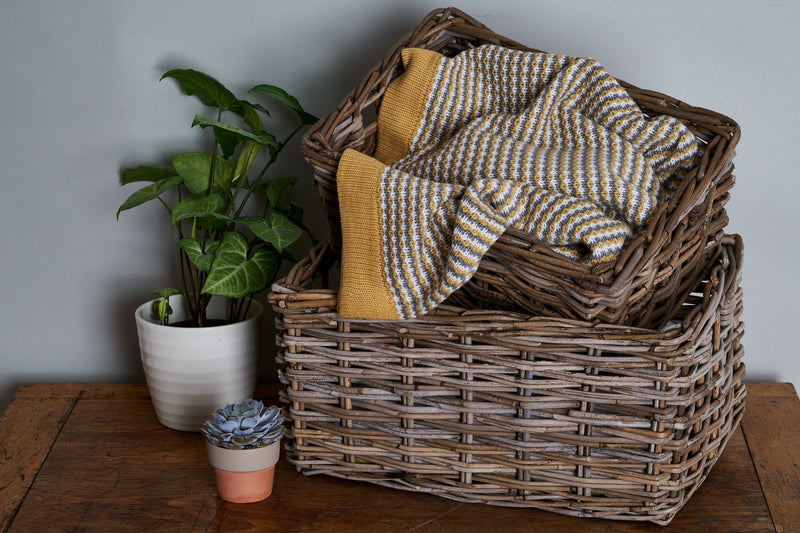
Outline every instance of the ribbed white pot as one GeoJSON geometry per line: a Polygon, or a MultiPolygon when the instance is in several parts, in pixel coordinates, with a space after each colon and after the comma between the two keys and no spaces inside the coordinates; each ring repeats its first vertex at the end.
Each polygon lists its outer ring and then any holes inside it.
{"type": "MultiPolygon", "coordinates": [[[[141,305],[135,312],[142,363],[153,405],[159,422],[170,428],[185,431],[199,431],[202,424],[215,409],[252,397],[255,387],[259,349],[259,327],[263,306],[253,300],[247,320],[227,325],[200,328],[165,326],[158,323],[151,315],[152,301],[141,305]]],[[[184,309],[182,296],[176,295],[169,299],[174,312],[171,322],[189,319],[184,309]]],[[[208,310],[208,318],[222,318],[224,314],[225,298],[215,297],[208,310]]]]}

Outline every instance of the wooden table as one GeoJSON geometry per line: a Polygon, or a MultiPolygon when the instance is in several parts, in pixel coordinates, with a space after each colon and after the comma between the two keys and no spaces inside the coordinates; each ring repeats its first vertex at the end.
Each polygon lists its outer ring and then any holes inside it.
{"type": "MultiPolygon", "coordinates": [[[[38,532],[43,531],[219,531],[419,532],[610,531],[684,531],[701,532],[800,531],[800,402],[791,383],[750,383],[743,426],[737,430],[710,476],[666,529],[653,524],[572,518],[542,511],[460,503],[425,494],[397,491],[368,484],[321,476],[304,477],[283,460],[278,465],[274,494],[267,500],[254,504],[229,504],[217,498],[212,471],[208,465],[201,435],[168,430],[156,421],[145,385],[30,385],[21,387],[0,422],[0,531],[38,532]]],[[[257,398],[275,398],[276,386],[259,386],[257,398]]]]}

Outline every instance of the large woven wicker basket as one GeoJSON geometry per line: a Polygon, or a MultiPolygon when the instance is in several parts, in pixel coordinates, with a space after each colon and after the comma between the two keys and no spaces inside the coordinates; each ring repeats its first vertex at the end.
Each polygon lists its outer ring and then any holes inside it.
{"type": "Polygon", "coordinates": [[[288,460],[303,474],[326,474],[401,489],[426,492],[461,501],[544,509],[571,515],[668,523],[707,476],[741,419],[745,399],[740,286],[742,246],[740,238],[724,236],[702,269],[702,279],[668,324],[657,330],[574,320],[444,306],[416,321],[345,320],[336,313],[337,291],[314,286],[324,280],[335,259],[326,242],[293,268],[288,277],[274,284],[270,299],[277,314],[280,377],[286,387],[282,395],[288,422],[288,460]]]}
{"type": "MultiPolygon", "coordinates": [[[[507,231],[485,256],[480,268],[470,283],[454,295],[451,302],[461,306],[500,308],[550,316],[601,320],[609,323],[643,325],[666,322],[693,287],[705,260],[705,252],[714,246],[722,236],[728,219],[723,207],[733,184],[732,161],[740,132],[733,120],[714,112],[690,106],[665,95],[646,90],[621,82],[646,115],[671,115],[685,122],[705,147],[705,155],[701,163],[683,182],[679,191],[653,215],[647,232],[633,240],[618,260],[590,268],[557,254],[528,234],[513,230],[507,231]]],[[[449,57],[471,47],[492,43],[516,49],[530,49],[495,33],[457,9],[434,10],[411,32],[401,39],[346,97],[336,109],[310,129],[303,138],[302,150],[314,169],[315,181],[325,209],[333,252],[339,252],[341,240],[336,174],[340,156],[347,147],[372,155],[376,144],[377,125],[375,116],[386,88],[402,71],[400,52],[405,47],[429,48],[449,57]]]]}

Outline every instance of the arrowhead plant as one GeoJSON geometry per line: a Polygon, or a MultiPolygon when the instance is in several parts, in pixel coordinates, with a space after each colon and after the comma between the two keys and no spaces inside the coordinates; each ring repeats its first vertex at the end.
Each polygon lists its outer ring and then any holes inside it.
{"type": "MultiPolygon", "coordinates": [[[[121,212],[156,199],[169,213],[172,227],[176,233],[183,289],[194,326],[203,327],[206,322],[206,307],[213,296],[228,297],[228,320],[235,321],[243,319],[254,295],[264,290],[275,280],[282,258],[291,257],[286,249],[306,232],[312,244],[316,241],[303,222],[303,210],[294,203],[284,203],[282,196],[287,186],[295,183],[295,178],[287,176],[268,177],[268,171],[292,137],[304,127],[316,122],[317,118],[303,109],[298,100],[275,85],[259,84],[249,91],[287,110],[296,118],[296,124],[283,139],[265,130],[263,118],[270,118],[270,110],[262,104],[238,98],[217,79],[196,70],[175,68],[161,77],[175,80],[187,95],[196,97],[214,112],[213,118],[195,116],[191,124],[211,137],[213,148],[210,152],[187,152],[170,157],[169,164],[126,168],[122,174],[122,184],[147,183],[130,195],[117,211],[117,219],[121,212]]],[[[154,307],[154,313],[161,323],[167,323],[171,308],[166,300],[176,289],[161,289],[155,292],[163,298],[154,307]]]]}

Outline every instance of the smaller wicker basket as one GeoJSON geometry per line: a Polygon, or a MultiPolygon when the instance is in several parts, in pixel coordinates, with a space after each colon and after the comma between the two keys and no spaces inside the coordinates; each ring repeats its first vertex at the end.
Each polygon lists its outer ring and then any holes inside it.
{"type": "MultiPolygon", "coordinates": [[[[724,206],[734,182],[732,173],[734,150],[740,135],[739,127],[733,120],[712,111],[691,106],[668,96],[621,82],[646,115],[671,115],[683,121],[700,140],[706,153],[700,164],[683,182],[679,191],[655,212],[646,232],[631,242],[618,260],[590,268],[559,255],[527,233],[509,229],[490,250],[472,280],[452,297],[451,303],[465,307],[501,308],[535,314],[646,326],[667,321],[694,286],[706,259],[706,252],[718,242],[728,221],[724,206]]],[[[346,97],[337,108],[307,131],[301,146],[306,158],[313,167],[316,185],[321,197],[330,232],[329,240],[335,253],[341,248],[341,230],[336,178],[339,159],[344,149],[351,148],[371,155],[375,149],[377,129],[376,115],[386,88],[402,71],[400,52],[405,47],[428,48],[450,57],[468,48],[491,43],[515,49],[533,50],[494,32],[459,10],[450,8],[432,11],[416,28],[401,39],[346,97]]]]}
{"type": "Polygon", "coordinates": [[[702,280],[665,327],[652,329],[443,306],[430,315],[411,321],[344,320],[336,313],[337,291],[313,286],[324,280],[336,257],[324,243],[273,286],[270,300],[277,314],[280,377],[286,388],[282,395],[289,423],[287,458],[302,474],[326,474],[400,489],[427,492],[460,501],[544,509],[570,515],[668,523],[708,475],[742,416],[745,398],[740,289],[742,245],[739,236],[725,236],[702,268],[702,280]]]}

